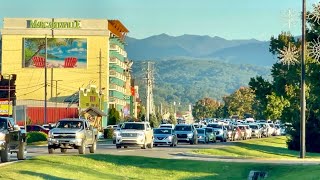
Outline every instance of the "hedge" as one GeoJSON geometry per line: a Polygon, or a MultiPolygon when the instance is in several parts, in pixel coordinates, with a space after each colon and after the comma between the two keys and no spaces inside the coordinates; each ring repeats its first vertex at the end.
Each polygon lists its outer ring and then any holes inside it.
{"type": "Polygon", "coordinates": [[[104,129],[104,138],[107,139],[112,139],[114,130],[112,129],[104,129]]]}
{"type": "Polygon", "coordinates": [[[34,131],[35,132],[28,132],[27,135],[27,143],[39,142],[40,141],[47,141],[48,135],[46,133],[42,132],[38,132],[34,131]]]}

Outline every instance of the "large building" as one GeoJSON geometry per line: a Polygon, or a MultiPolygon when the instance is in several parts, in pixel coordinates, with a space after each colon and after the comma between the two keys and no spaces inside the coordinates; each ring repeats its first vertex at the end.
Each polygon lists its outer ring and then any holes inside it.
{"type": "MultiPolygon", "coordinates": [[[[75,19],[53,18],[4,18],[0,44],[1,52],[0,60],[1,64],[0,70],[2,75],[16,74],[16,99],[18,105],[27,102],[26,100],[38,100],[43,101],[45,98],[45,79],[47,79],[47,97],[49,102],[57,99],[56,96],[63,97],[70,97],[78,92],[80,88],[84,88],[94,86],[96,86],[102,95],[102,111],[107,112],[109,107],[109,96],[110,96],[110,103],[116,105],[118,110],[123,109],[127,105],[125,83],[128,79],[124,74],[129,64],[126,64],[127,56],[124,50],[124,36],[128,31],[118,20],[96,19],[75,19]],[[45,78],[45,68],[47,72],[47,78],[45,78]],[[109,86],[111,94],[109,95],[109,86]],[[116,97],[116,101],[112,97],[116,97]]],[[[90,100],[97,101],[93,98],[87,98],[90,100]]],[[[90,102],[86,103],[90,106],[90,102]]]]}

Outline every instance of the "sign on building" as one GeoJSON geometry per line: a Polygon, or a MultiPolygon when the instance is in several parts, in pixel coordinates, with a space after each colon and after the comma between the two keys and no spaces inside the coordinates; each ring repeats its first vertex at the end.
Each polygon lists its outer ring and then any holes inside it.
{"type": "Polygon", "coordinates": [[[93,86],[93,85],[88,88],[81,88],[79,91],[79,107],[81,110],[81,111],[86,109],[90,107],[94,107],[99,109],[103,109],[103,103],[104,95],[102,94],[100,98],[99,95],[99,91],[96,86],[93,86]],[[99,104],[100,102],[100,106],[99,104]]]}

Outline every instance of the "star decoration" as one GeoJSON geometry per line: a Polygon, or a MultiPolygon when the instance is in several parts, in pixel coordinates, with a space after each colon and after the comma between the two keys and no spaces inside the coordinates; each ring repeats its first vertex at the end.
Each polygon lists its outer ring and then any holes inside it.
{"type": "Polygon", "coordinates": [[[318,24],[320,24],[320,3],[316,4],[313,4],[313,12],[308,15],[308,18],[312,20],[318,24]]]}
{"type": "Polygon", "coordinates": [[[315,39],[312,41],[308,43],[308,56],[312,57],[317,60],[319,61],[320,59],[320,44],[319,37],[316,39],[315,39]]]}
{"type": "Polygon", "coordinates": [[[288,65],[293,65],[299,63],[298,56],[299,58],[299,51],[295,46],[291,46],[291,43],[289,43],[288,47],[284,47],[284,49],[283,50],[279,49],[278,48],[279,52],[279,59],[282,64],[286,65],[290,66],[288,65]]]}

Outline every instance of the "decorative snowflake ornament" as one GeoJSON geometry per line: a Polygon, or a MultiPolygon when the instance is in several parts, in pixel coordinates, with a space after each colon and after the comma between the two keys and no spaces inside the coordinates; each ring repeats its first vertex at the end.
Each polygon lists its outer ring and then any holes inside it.
{"type": "Polygon", "coordinates": [[[299,58],[299,51],[295,46],[291,46],[291,43],[289,43],[288,47],[284,47],[284,49],[283,50],[279,49],[278,48],[279,52],[279,58],[281,63],[285,65],[293,65],[299,63],[298,56],[299,58]]]}
{"type": "Polygon", "coordinates": [[[319,24],[320,24],[320,3],[316,3],[318,4],[313,4],[313,9],[312,13],[309,14],[308,17],[310,19],[319,24]]]}
{"type": "Polygon", "coordinates": [[[313,40],[313,41],[308,43],[308,56],[312,57],[317,60],[319,61],[320,59],[320,45],[319,36],[318,38],[313,40]]]}
{"type": "Polygon", "coordinates": [[[288,9],[288,10],[282,13],[282,18],[285,23],[286,24],[284,24],[287,29],[288,27],[289,32],[291,30],[292,26],[296,25],[300,22],[299,19],[300,18],[299,15],[300,15],[299,12],[295,11],[291,9],[288,9]]]}

